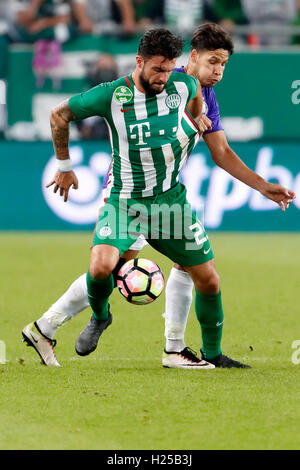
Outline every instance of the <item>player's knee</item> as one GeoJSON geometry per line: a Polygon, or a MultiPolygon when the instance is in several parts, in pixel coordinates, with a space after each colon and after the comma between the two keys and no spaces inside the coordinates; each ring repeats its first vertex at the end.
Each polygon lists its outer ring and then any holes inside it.
{"type": "Polygon", "coordinates": [[[108,278],[112,272],[113,266],[109,263],[100,263],[102,264],[91,263],[89,270],[91,277],[96,280],[100,280],[108,278]]]}
{"type": "Polygon", "coordinates": [[[219,293],[220,287],[220,279],[218,273],[215,271],[211,273],[210,274],[206,279],[202,280],[201,284],[198,287],[199,292],[203,293],[204,294],[210,294],[210,295],[219,293]]]}
{"type": "Polygon", "coordinates": [[[216,294],[219,292],[220,288],[220,280],[219,276],[215,270],[214,272],[209,278],[207,281],[207,283],[206,288],[208,293],[212,294],[216,294]]]}

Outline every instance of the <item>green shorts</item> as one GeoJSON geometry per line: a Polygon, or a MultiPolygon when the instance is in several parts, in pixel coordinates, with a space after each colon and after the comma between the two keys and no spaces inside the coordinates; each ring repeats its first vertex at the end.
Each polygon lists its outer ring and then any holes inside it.
{"type": "Polygon", "coordinates": [[[192,266],[204,263],[214,258],[211,246],[202,224],[193,211],[186,198],[186,188],[179,182],[176,186],[161,194],[152,197],[123,199],[117,194],[111,194],[107,201],[106,205],[102,207],[99,218],[94,231],[93,245],[105,244],[117,247],[121,255],[128,250],[140,234],[144,235],[150,245],[158,251],[182,266],[192,266]]]}

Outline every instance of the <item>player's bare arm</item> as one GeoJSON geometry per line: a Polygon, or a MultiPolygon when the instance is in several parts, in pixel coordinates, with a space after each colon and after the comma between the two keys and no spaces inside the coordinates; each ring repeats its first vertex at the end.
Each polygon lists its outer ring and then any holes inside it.
{"type": "Polygon", "coordinates": [[[203,101],[202,88],[200,84],[200,82],[198,82],[198,87],[196,95],[192,100],[188,103],[187,108],[190,112],[196,121],[201,132],[202,133],[206,131],[206,130],[210,130],[213,128],[211,127],[212,123],[211,120],[204,114],[202,113],[203,105],[203,101]]]}
{"type": "Polygon", "coordinates": [[[281,185],[268,182],[247,167],[237,155],[229,146],[225,135],[223,131],[219,131],[213,133],[204,135],[204,139],[211,153],[211,155],[215,163],[236,178],[259,192],[269,199],[277,203],[280,207],[282,211],[285,211],[296,196],[294,192],[286,188],[281,185]]]}
{"type": "MultiPolygon", "coordinates": [[[[50,120],[53,144],[57,160],[66,161],[70,159],[69,154],[69,123],[77,119],[77,118],[70,108],[67,99],[52,110],[50,120]]],[[[55,194],[60,189],[60,196],[64,197],[64,201],[67,202],[70,187],[73,186],[74,190],[78,188],[78,181],[74,172],[70,169],[69,171],[64,171],[58,170],[55,175],[52,181],[51,181],[45,186],[48,188],[54,184],[54,190],[55,194]]]]}

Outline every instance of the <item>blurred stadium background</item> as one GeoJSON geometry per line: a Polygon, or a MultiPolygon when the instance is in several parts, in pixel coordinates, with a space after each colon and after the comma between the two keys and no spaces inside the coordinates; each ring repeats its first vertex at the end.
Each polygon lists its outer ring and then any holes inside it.
{"type": "MultiPolygon", "coordinates": [[[[65,204],[44,188],[55,169],[49,122],[49,114],[52,107],[64,99],[103,81],[108,81],[131,72],[135,63],[135,54],[140,36],[146,28],[164,25],[186,38],[185,54],[178,62],[178,66],[186,62],[191,34],[200,23],[208,21],[218,22],[231,32],[235,43],[235,53],[230,60],[222,82],[215,89],[227,138],[238,155],[253,169],[269,180],[278,181],[300,194],[299,148],[300,84],[300,0],[0,0],[0,102],[1,200],[6,202],[1,204],[0,230],[91,230],[96,219],[102,180],[110,161],[110,149],[105,126],[99,117],[72,124],[70,149],[75,168],[80,180],[80,190],[71,192],[69,204],[65,204]]],[[[228,175],[224,171],[213,166],[206,146],[200,141],[181,176],[188,187],[190,201],[198,211],[205,204],[205,225],[208,230],[271,231],[296,231],[300,229],[300,196],[283,217],[279,208],[228,175]]]]}
{"type": "MultiPolygon", "coordinates": [[[[0,406],[0,448],[8,449],[299,449],[299,379],[294,366],[300,363],[299,337],[295,321],[299,316],[297,298],[299,292],[300,170],[300,0],[0,0],[0,232],[1,286],[0,365],[2,392],[0,406]],[[269,180],[278,181],[296,192],[298,197],[286,213],[213,165],[204,141],[198,144],[182,173],[192,205],[198,211],[205,207],[205,225],[212,238],[222,282],[226,319],[224,353],[252,365],[246,376],[225,370],[187,374],[161,368],[163,344],[163,295],[151,306],[133,308],[115,291],[111,299],[114,321],[95,354],[83,359],[75,357],[74,344],[78,334],[86,324],[91,311],[86,311],[59,331],[56,352],[62,367],[57,370],[41,368],[38,356],[21,343],[21,330],[28,323],[38,318],[63,292],[70,282],[87,269],[90,239],[100,204],[102,180],[110,162],[110,146],[102,119],[91,119],[72,124],[70,150],[80,187],[78,191],[71,190],[67,205],[45,187],[56,169],[49,122],[50,109],[63,100],[96,84],[131,72],[135,64],[135,55],[140,36],[146,28],[164,25],[186,38],[185,52],[178,65],[186,63],[191,34],[201,22],[219,22],[232,33],[236,53],[230,58],[222,82],[215,87],[224,128],[230,144],[247,165],[269,180]]],[[[191,313],[186,332],[186,343],[199,352],[199,324],[191,313]]],[[[146,246],[143,255],[157,262],[167,277],[172,263],[146,246]]]]}

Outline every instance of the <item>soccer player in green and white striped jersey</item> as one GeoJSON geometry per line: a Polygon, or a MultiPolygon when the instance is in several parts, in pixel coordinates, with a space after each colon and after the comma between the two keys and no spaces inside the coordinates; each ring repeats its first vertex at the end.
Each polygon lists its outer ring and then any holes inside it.
{"type": "MultiPolygon", "coordinates": [[[[69,106],[77,118],[83,119],[94,114],[99,114],[105,118],[109,129],[111,143],[113,150],[113,162],[111,171],[112,187],[112,192],[117,193],[123,198],[155,196],[169,190],[178,182],[178,174],[187,157],[197,142],[199,137],[197,126],[186,107],[188,103],[195,95],[198,88],[198,83],[195,78],[175,71],[170,77],[161,93],[155,94],[149,90],[147,94],[141,91],[135,86],[133,75],[126,76],[110,83],[104,83],[81,95],[72,97],[69,101],[69,106]]],[[[155,66],[159,68],[161,63],[160,58],[155,66]]]]}
{"type": "MultiPolygon", "coordinates": [[[[61,160],[62,167],[50,184],[55,183],[55,192],[60,188],[60,194],[67,198],[70,184],[78,185],[76,177],[70,169],[70,162],[64,157],[68,156],[68,121],[80,117],[87,117],[91,113],[104,112],[111,129],[114,161],[113,186],[110,201],[117,206],[117,202],[125,199],[131,202],[142,202],[150,207],[155,202],[169,203],[175,200],[185,205],[185,191],[177,182],[178,172],[198,138],[196,124],[187,110],[182,106],[182,97],[187,101],[192,97],[191,84],[181,79],[182,73],[175,73],[166,81],[167,70],[162,70],[161,64],[166,64],[165,49],[154,48],[153,32],[145,36],[144,46],[148,40],[148,56],[147,49],[140,47],[136,70],[131,76],[106,85],[106,89],[113,87],[113,92],[102,94],[100,101],[94,90],[74,98],[56,109],[53,114],[53,138],[57,155],[61,160]],[[157,119],[157,127],[151,136],[150,119],[157,119]],[[102,108],[102,101],[111,102],[108,111],[102,108]],[[116,109],[129,116],[120,118],[116,109]],[[164,121],[164,126],[162,130],[162,118],[167,115],[169,119],[164,121]],[[183,92],[178,99],[179,91],[183,92]],[[164,139],[167,131],[168,139],[164,139]]],[[[194,234],[196,244],[191,254],[185,247],[185,240],[149,240],[152,245],[178,263],[182,265],[191,276],[196,286],[196,313],[201,325],[204,349],[212,358],[220,346],[222,331],[222,308],[218,277],[213,264],[211,248],[199,221],[195,220],[192,226],[198,228],[194,234]]],[[[120,234],[115,234],[114,241],[107,238],[111,228],[100,218],[95,235],[91,266],[87,276],[91,303],[95,303],[94,314],[88,326],[80,336],[76,348],[79,354],[89,354],[96,346],[103,329],[109,325],[111,318],[108,308],[107,298],[97,299],[97,292],[100,288],[108,294],[111,288],[111,276],[102,276],[109,271],[111,259],[115,254],[114,247],[122,254],[127,250],[132,241],[118,239],[120,234]],[[109,251],[102,248],[106,243],[110,245],[109,251]],[[97,273],[97,261],[101,267],[97,273]]],[[[246,183],[262,191],[268,197],[287,206],[294,195],[284,188],[266,182],[245,167],[235,155],[228,155],[228,160],[235,161],[234,168],[225,169],[246,183]]],[[[217,37],[213,44],[226,44],[221,31],[211,31],[210,24],[202,31],[197,31],[197,38],[203,42],[203,34],[210,45],[215,33],[217,37]]],[[[199,64],[204,59],[196,47],[192,52],[188,66],[190,74],[198,76],[199,64]]],[[[200,100],[194,99],[188,105],[194,117],[199,113],[200,100]]],[[[226,47],[217,51],[207,52],[208,56],[220,56],[223,64],[226,47]]],[[[193,355],[190,366],[209,367],[205,361],[196,364],[198,358],[193,355]]],[[[241,363],[232,360],[225,367],[244,367],[241,363]]],[[[216,136],[220,139],[223,133],[215,132],[216,136]]],[[[84,301],[78,312],[86,306],[84,301]]],[[[201,82],[207,86],[202,76],[201,82]]],[[[172,367],[180,366],[173,363],[172,367]]]]}
{"type": "MultiPolygon", "coordinates": [[[[60,194],[67,200],[70,181],[77,186],[77,180],[69,165],[68,150],[68,129],[69,121],[99,114],[105,118],[109,127],[113,154],[111,194],[108,199],[107,207],[112,206],[116,208],[117,218],[122,213],[121,202],[125,200],[130,209],[135,203],[143,203],[150,212],[153,204],[172,206],[175,200],[179,211],[172,217],[183,229],[185,208],[190,209],[188,235],[183,231],[183,236],[179,239],[172,228],[168,237],[164,237],[162,224],[158,228],[158,240],[147,232],[147,239],[151,245],[183,266],[197,266],[214,259],[208,238],[186,200],[185,187],[178,182],[178,173],[199,138],[199,129],[194,119],[200,116],[202,111],[202,97],[201,88],[196,78],[180,73],[172,73],[176,60],[182,53],[183,42],[167,30],[159,29],[146,32],[141,41],[138,52],[136,69],[133,74],[110,83],[104,84],[74,97],[57,108],[52,114],[52,134],[60,171],[56,174],[54,191],[60,190],[60,194]]],[[[87,274],[89,301],[93,311],[93,315],[87,329],[81,334],[76,346],[77,352],[82,355],[88,354],[96,347],[99,336],[111,321],[108,300],[113,287],[112,271],[123,253],[128,250],[134,240],[131,234],[124,236],[128,227],[119,223],[114,227],[113,221],[107,222],[107,215],[103,209],[95,231],[89,270],[87,274]]],[[[204,368],[213,368],[208,362],[199,360],[204,368]]],[[[220,300],[217,304],[221,317],[220,300]]]]}

